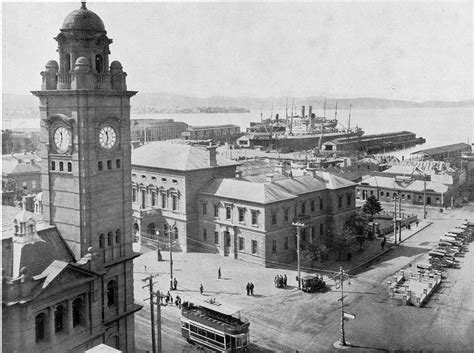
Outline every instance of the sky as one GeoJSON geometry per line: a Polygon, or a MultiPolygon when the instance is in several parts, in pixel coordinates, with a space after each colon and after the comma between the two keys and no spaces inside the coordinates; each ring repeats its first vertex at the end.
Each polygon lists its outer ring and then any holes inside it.
{"type": "MultiPolygon", "coordinates": [[[[106,2],[87,2],[87,7],[102,18],[108,35],[112,39],[110,61],[119,60],[127,73],[128,88],[142,92],[165,92],[204,97],[216,96],[291,97],[325,96],[338,98],[369,97],[422,101],[427,100],[456,100],[473,99],[473,10],[471,1],[432,2],[422,1],[361,2],[357,1],[281,3],[217,2],[208,3],[106,2]]],[[[4,93],[27,94],[41,86],[40,73],[49,59],[58,60],[55,37],[68,13],[80,7],[80,1],[65,3],[2,3],[2,88],[4,93]]]]}

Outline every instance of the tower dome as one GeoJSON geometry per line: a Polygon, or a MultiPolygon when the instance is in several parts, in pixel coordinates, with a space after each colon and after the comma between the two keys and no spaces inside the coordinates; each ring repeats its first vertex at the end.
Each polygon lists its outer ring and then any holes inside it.
{"type": "Polygon", "coordinates": [[[105,32],[105,28],[104,24],[98,15],[91,11],[86,8],[86,3],[82,2],[81,8],[73,11],[69,14],[67,16],[64,21],[62,26],[62,30],[88,30],[100,32],[105,32]]]}

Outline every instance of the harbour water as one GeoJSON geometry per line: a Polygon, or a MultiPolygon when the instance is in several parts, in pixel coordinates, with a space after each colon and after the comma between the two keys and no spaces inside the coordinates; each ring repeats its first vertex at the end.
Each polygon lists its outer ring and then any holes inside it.
{"type": "MultiPolygon", "coordinates": [[[[460,142],[474,143],[474,108],[417,108],[415,109],[376,109],[352,110],[351,127],[359,126],[368,134],[401,131],[410,131],[423,138],[427,139],[425,145],[418,145],[409,149],[392,153],[399,156],[403,155],[407,157],[412,151],[460,142]]],[[[194,126],[232,124],[238,125],[244,132],[252,121],[256,122],[260,121],[260,111],[254,111],[250,113],[206,114],[132,114],[132,119],[173,119],[177,121],[181,121],[194,126]]],[[[39,119],[16,119],[3,122],[3,128],[19,129],[24,128],[34,128],[39,129],[39,119]]],[[[349,111],[345,110],[338,110],[339,127],[347,127],[349,111]]],[[[280,117],[285,117],[285,109],[273,111],[274,115],[278,112],[280,117]]],[[[262,115],[264,119],[271,116],[271,111],[263,111],[262,115]]],[[[334,118],[334,111],[327,110],[327,118],[334,118]]],[[[313,110],[319,116],[323,115],[323,111],[313,110]]]]}

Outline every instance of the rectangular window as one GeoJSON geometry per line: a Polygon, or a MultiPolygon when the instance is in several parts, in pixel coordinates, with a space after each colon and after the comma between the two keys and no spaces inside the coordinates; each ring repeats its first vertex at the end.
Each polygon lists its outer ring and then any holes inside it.
{"type": "MultiPolygon", "coordinates": [[[[64,171],[64,163],[63,162],[59,162],[59,171],[64,171]]],[[[103,163],[101,162],[100,162],[98,163],[103,163]]]]}
{"type": "Polygon", "coordinates": [[[408,194],[407,196],[407,200],[411,200],[411,195],[408,194]]]}
{"type": "Polygon", "coordinates": [[[203,241],[207,241],[207,230],[208,229],[204,228],[202,233],[203,237],[203,241]]]}
{"type": "Polygon", "coordinates": [[[244,239],[243,237],[239,237],[239,249],[240,251],[244,251],[244,239]]]}
{"type": "Polygon", "coordinates": [[[304,229],[301,229],[301,241],[306,242],[306,228],[302,228],[304,229]]]}
{"type": "Polygon", "coordinates": [[[338,196],[338,207],[341,208],[342,206],[342,196],[338,196]]]}
{"type": "Polygon", "coordinates": [[[284,220],[287,221],[289,220],[289,210],[290,209],[286,208],[284,210],[284,220]]]}
{"type": "Polygon", "coordinates": [[[243,223],[245,218],[245,210],[244,208],[240,208],[238,209],[239,213],[239,222],[243,223]]]}
{"type": "Polygon", "coordinates": [[[219,206],[220,205],[216,204],[214,206],[214,217],[219,217],[219,206]]]}
{"type": "Polygon", "coordinates": [[[32,180],[32,189],[35,189],[36,187],[36,180],[32,180]]]}
{"type": "Polygon", "coordinates": [[[202,205],[202,214],[205,215],[207,214],[207,203],[203,202],[202,205]]]}
{"type": "Polygon", "coordinates": [[[146,195],[146,190],[142,190],[141,195],[142,193],[142,207],[143,209],[146,208],[146,199],[147,193],[146,195]]]}
{"type": "Polygon", "coordinates": [[[256,240],[252,240],[252,254],[257,254],[257,242],[256,240]]]}
{"type": "Polygon", "coordinates": [[[156,192],[154,191],[152,191],[151,196],[151,206],[156,206],[156,192]]]}
{"type": "Polygon", "coordinates": [[[172,210],[175,211],[178,209],[178,199],[177,195],[172,195],[172,210]]]}
{"type": "Polygon", "coordinates": [[[252,225],[257,225],[258,222],[257,211],[253,210],[251,211],[252,225]]]}
{"type": "Polygon", "coordinates": [[[215,244],[219,244],[219,233],[220,232],[216,231],[214,233],[215,238],[214,241],[215,244]]]}
{"type": "Polygon", "coordinates": [[[121,167],[121,163],[120,159],[117,159],[116,162],[116,168],[120,168],[121,167]]]}
{"type": "Polygon", "coordinates": [[[132,190],[132,202],[136,202],[137,200],[137,191],[134,187],[132,190]]]}
{"type": "Polygon", "coordinates": [[[53,161],[51,163],[51,170],[55,170],[56,168],[56,163],[57,162],[53,161]]]}
{"type": "Polygon", "coordinates": [[[320,235],[321,236],[325,235],[324,234],[324,225],[322,222],[319,227],[320,235]]]}
{"type": "Polygon", "coordinates": [[[347,206],[351,206],[352,200],[351,196],[352,196],[351,194],[347,194],[347,206]]]}
{"type": "Polygon", "coordinates": [[[306,203],[303,201],[301,205],[301,214],[303,214],[304,216],[306,209],[306,203]]]}
{"type": "Polygon", "coordinates": [[[68,162],[68,167],[67,165],[68,172],[72,172],[72,163],[70,162],[68,162]]]}
{"type": "Polygon", "coordinates": [[[107,160],[107,169],[112,169],[112,161],[111,160],[107,160]]]}
{"type": "Polygon", "coordinates": [[[278,241],[274,240],[272,242],[272,253],[275,254],[277,250],[277,242],[278,241]]]}
{"type": "Polygon", "coordinates": [[[422,201],[422,196],[418,196],[418,201],[422,201]]]}
{"type": "Polygon", "coordinates": [[[226,208],[226,219],[229,220],[232,218],[232,209],[230,205],[227,205],[226,208]]]}
{"type": "Polygon", "coordinates": [[[284,242],[284,250],[288,250],[289,244],[288,246],[289,242],[289,238],[287,237],[285,237],[284,242]]]}
{"type": "Polygon", "coordinates": [[[382,196],[384,196],[384,192],[382,190],[380,194],[382,196]]]}
{"type": "Polygon", "coordinates": [[[311,200],[310,203],[310,208],[311,212],[314,212],[315,210],[315,204],[314,200],[311,200]]]}
{"type": "Polygon", "coordinates": [[[166,208],[166,194],[162,193],[161,196],[161,202],[162,200],[161,204],[163,205],[161,205],[163,209],[166,208]]]}
{"type": "Polygon", "coordinates": [[[98,163],[98,170],[101,171],[103,170],[103,163],[104,162],[100,161],[98,163]]]}
{"type": "Polygon", "coordinates": [[[277,223],[277,218],[276,211],[271,211],[271,215],[272,225],[276,225],[277,223]]]}
{"type": "Polygon", "coordinates": [[[323,205],[324,207],[323,203],[323,199],[322,196],[319,200],[319,209],[322,210],[323,210],[323,205]]]}

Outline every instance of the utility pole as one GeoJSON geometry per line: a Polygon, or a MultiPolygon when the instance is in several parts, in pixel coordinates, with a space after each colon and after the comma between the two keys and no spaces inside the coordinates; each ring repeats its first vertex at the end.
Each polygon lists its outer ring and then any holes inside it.
{"type": "Polygon", "coordinates": [[[155,295],[156,297],[157,303],[157,345],[158,353],[162,353],[162,346],[161,327],[161,294],[159,290],[158,290],[155,295]]]}
{"type": "Polygon", "coordinates": [[[401,244],[402,225],[402,219],[401,206],[402,200],[400,196],[398,200],[399,202],[399,220],[400,218],[399,225],[399,244],[401,244]]]}
{"type": "Polygon", "coordinates": [[[340,333],[341,331],[341,337],[339,341],[334,342],[333,346],[337,348],[343,348],[351,345],[345,339],[345,332],[344,323],[345,319],[355,319],[355,314],[345,313],[344,310],[344,296],[343,287],[344,281],[348,280],[348,284],[350,285],[349,275],[345,273],[341,266],[340,271],[334,278],[336,284],[336,288],[340,287],[341,291],[341,298],[339,299],[341,302],[341,328],[340,333]]]}
{"type": "Polygon", "coordinates": [[[397,216],[397,199],[395,195],[394,200],[394,216],[393,220],[394,224],[394,243],[396,246],[397,242],[397,219],[396,214],[397,216]]]}
{"type": "Polygon", "coordinates": [[[423,206],[424,218],[426,221],[426,175],[425,172],[423,175],[424,179],[424,183],[423,200],[423,206]]]}
{"type": "Polygon", "coordinates": [[[301,289],[301,280],[300,261],[300,242],[301,232],[301,228],[305,226],[306,225],[302,222],[296,221],[298,222],[293,222],[292,225],[297,227],[296,228],[297,234],[296,233],[297,241],[297,261],[298,281],[298,289],[301,289]]]}
{"type": "Polygon", "coordinates": [[[171,234],[175,232],[175,225],[173,228],[168,231],[169,237],[169,246],[170,264],[170,290],[173,290],[173,268],[172,249],[172,241],[171,234]]]}
{"type": "MultiPolygon", "coordinates": [[[[143,282],[147,282],[149,283],[141,288],[145,288],[148,287],[149,289],[149,298],[145,299],[150,301],[150,307],[151,325],[152,347],[152,352],[155,353],[161,353],[161,346],[159,352],[158,350],[157,352],[156,341],[155,325],[154,308],[154,301],[153,301],[155,294],[153,291],[153,278],[158,276],[158,274],[154,274],[156,275],[150,275],[142,280],[143,282]]],[[[157,305],[160,306],[160,302],[159,299],[157,305]]],[[[160,331],[159,337],[161,337],[161,333],[160,331]]],[[[161,322],[161,317],[159,317],[159,318],[161,322]]],[[[160,344],[161,345],[161,341],[160,344]]]]}

